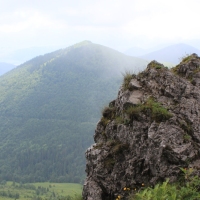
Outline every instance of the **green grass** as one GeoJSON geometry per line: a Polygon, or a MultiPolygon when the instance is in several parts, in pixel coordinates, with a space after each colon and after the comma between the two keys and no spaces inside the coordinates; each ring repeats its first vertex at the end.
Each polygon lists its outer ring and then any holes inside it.
{"type": "Polygon", "coordinates": [[[152,98],[148,98],[146,102],[143,104],[139,104],[136,106],[129,106],[124,112],[129,115],[130,118],[133,119],[138,119],[140,115],[141,112],[148,114],[151,118],[157,122],[159,122],[167,120],[172,117],[172,114],[158,102],[157,102],[152,98]]]}
{"type": "Polygon", "coordinates": [[[180,168],[182,172],[183,172],[182,177],[179,182],[175,183],[169,183],[168,179],[162,183],[158,184],[153,188],[150,187],[142,189],[137,192],[131,194],[129,200],[196,200],[200,199],[200,186],[199,188],[200,183],[200,179],[199,177],[195,175],[195,170],[191,168],[180,168]]]}
{"type": "Polygon", "coordinates": [[[123,74],[122,73],[123,77],[123,82],[122,87],[124,91],[129,89],[129,84],[131,80],[133,77],[131,72],[127,71],[123,74]]]}
{"type": "Polygon", "coordinates": [[[82,192],[82,185],[73,183],[51,183],[47,182],[41,183],[21,184],[12,182],[6,182],[8,183],[4,183],[0,184],[0,200],[9,200],[13,199],[28,200],[82,200],[81,194],[82,192]]]}
{"type": "Polygon", "coordinates": [[[191,54],[187,54],[181,58],[181,63],[184,63],[189,62],[193,57],[194,59],[194,55],[193,54],[189,55],[191,54]]]}

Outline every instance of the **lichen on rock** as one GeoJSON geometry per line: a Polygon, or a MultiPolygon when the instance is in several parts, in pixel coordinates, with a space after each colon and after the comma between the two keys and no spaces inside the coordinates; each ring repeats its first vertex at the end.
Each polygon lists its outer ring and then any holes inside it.
{"type": "Polygon", "coordinates": [[[200,77],[198,72],[200,65],[200,58],[195,54],[190,59],[186,59],[173,69],[168,69],[161,64],[155,61],[151,62],[144,71],[137,75],[130,76],[125,88],[123,84],[119,91],[116,99],[110,103],[108,107],[104,110],[103,115],[96,128],[94,138],[95,144],[90,147],[86,152],[86,169],[87,177],[84,184],[83,191],[83,200],[114,200],[119,196],[124,199],[127,199],[128,193],[124,188],[128,188],[132,190],[141,188],[143,185],[150,186],[155,184],[168,178],[172,183],[178,179],[181,172],[180,168],[194,167],[199,171],[200,155],[199,157],[200,137],[200,128],[199,124],[200,116],[200,77]],[[193,81],[191,81],[191,73],[193,81]]]}

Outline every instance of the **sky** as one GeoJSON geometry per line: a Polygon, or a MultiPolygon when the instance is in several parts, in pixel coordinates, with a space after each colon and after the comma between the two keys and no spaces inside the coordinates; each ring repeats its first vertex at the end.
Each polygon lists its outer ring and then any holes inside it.
{"type": "Polygon", "coordinates": [[[5,52],[13,50],[34,47],[45,47],[49,46],[62,47],[66,47],[85,40],[89,40],[95,43],[104,45],[115,49],[122,52],[132,47],[148,48],[182,42],[186,42],[192,44],[197,45],[196,40],[200,40],[200,11],[199,13],[200,4],[200,0],[33,0],[0,0],[0,52],[5,52]]]}

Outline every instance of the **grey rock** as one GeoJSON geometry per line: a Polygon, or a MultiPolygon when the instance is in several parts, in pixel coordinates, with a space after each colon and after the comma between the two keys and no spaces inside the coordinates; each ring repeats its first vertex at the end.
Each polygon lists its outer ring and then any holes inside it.
{"type": "Polygon", "coordinates": [[[109,104],[110,108],[114,110],[112,114],[109,118],[104,117],[98,122],[94,137],[95,144],[86,151],[86,169],[87,177],[83,189],[83,200],[114,200],[119,194],[123,199],[127,199],[129,192],[123,188],[130,188],[130,190],[138,189],[145,185],[150,186],[169,178],[171,182],[177,181],[181,173],[180,167],[192,167],[200,171],[200,119],[200,58],[194,54],[171,70],[167,69],[160,63],[153,61],[147,66],[146,70],[133,77],[129,85],[129,89],[125,91],[121,87],[116,99],[109,104]],[[157,106],[157,109],[151,108],[157,106]]]}
{"type": "Polygon", "coordinates": [[[128,86],[129,90],[140,89],[141,88],[140,84],[136,79],[132,79],[129,84],[129,88],[128,86]]]}

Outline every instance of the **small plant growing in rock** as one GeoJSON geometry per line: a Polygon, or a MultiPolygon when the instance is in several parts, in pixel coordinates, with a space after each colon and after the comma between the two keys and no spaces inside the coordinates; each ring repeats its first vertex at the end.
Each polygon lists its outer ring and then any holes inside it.
{"type": "MultiPolygon", "coordinates": [[[[176,74],[178,74],[182,76],[183,76],[183,72],[179,72],[179,70],[181,66],[181,65],[186,64],[192,60],[193,59],[200,58],[196,55],[198,54],[192,53],[194,54],[187,54],[181,58],[180,59],[180,64],[179,64],[171,69],[172,72],[176,74]]],[[[195,66],[197,67],[196,70],[192,71],[194,72],[188,76],[187,79],[192,82],[192,78],[193,74],[195,74],[199,72],[200,71],[200,67],[199,66],[195,66]]]]}
{"type": "Polygon", "coordinates": [[[187,134],[186,133],[183,137],[184,141],[187,142],[191,140],[191,136],[187,134]]]}
{"type": "Polygon", "coordinates": [[[157,62],[157,61],[153,61],[149,63],[148,66],[150,68],[160,69],[164,68],[164,65],[160,63],[157,62]]]}
{"type": "Polygon", "coordinates": [[[115,116],[115,107],[105,107],[102,112],[103,117],[109,119],[113,119],[115,116]]]}
{"type": "Polygon", "coordinates": [[[129,146],[126,144],[124,144],[117,140],[110,139],[106,142],[106,146],[109,147],[110,147],[110,152],[114,155],[116,155],[123,152],[124,150],[128,150],[129,146]]]}
{"type": "Polygon", "coordinates": [[[101,118],[100,122],[103,127],[105,128],[110,121],[111,120],[115,118],[115,107],[111,107],[107,106],[102,110],[102,114],[103,116],[101,118]]]}
{"type": "Polygon", "coordinates": [[[115,119],[116,124],[123,124],[124,123],[124,119],[120,116],[117,116],[115,119]]]}
{"type": "Polygon", "coordinates": [[[122,73],[123,77],[123,82],[122,87],[124,91],[129,89],[129,84],[131,80],[133,77],[131,73],[132,72],[126,71],[123,75],[122,73]]]}
{"type": "Polygon", "coordinates": [[[115,162],[114,158],[112,156],[108,156],[104,161],[104,167],[110,171],[110,169],[111,171],[113,167],[115,163],[115,162]]]}
{"type": "Polygon", "coordinates": [[[188,54],[184,55],[181,59],[182,64],[183,62],[187,62],[191,60],[194,56],[193,57],[194,54],[189,55],[191,54],[188,54]]]}
{"type": "Polygon", "coordinates": [[[102,115],[103,115],[100,121],[101,125],[104,127],[108,126],[107,125],[110,121],[111,120],[115,118],[115,111],[116,113],[115,107],[105,107],[102,111],[102,115]]]}
{"type": "Polygon", "coordinates": [[[185,132],[187,133],[184,135],[184,139],[187,140],[191,139],[191,136],[190,136],[193,132],[193,131],[192,127],[191,122],[190,122],[187,120],[183,121],[185,120],[183,120],[179,122],[180,124],[180,126],[184,131],[185,132]]]}
{"type": "Polygon", "coordinates": [[[167,109],[163,107],[160,103],[156,102],[155,101],[153,98],[149,98],[145,104],[143,110],[149,110],[151,111],[152,119],[153,119],[158,122],[164,121],[167,120],[172,117],[172,115],[167,109]]]}
{"type": "Polygon", "coordinates": [[[118,143],[114,146],[113,146],[112,150],[113,154],[117,155],[121,153],[125,150],[128,150],[129,146],[126,144],[118,143]]]}
{"type": "Polygon", "coordinates": [[[141,112],[145,113],[151,117],[151,118],[157,122],[159,122],[167,120],[172,117],[172,114],[165,108],[159,103],[154,100],[153,98],[149,98],[144,104],[139,104],[136,106],[130,106],[124,111],[131,119],[131,120],[140,118],[139,117],[141,112]]]}
{"type": "Polygon", "coordinates": [[[139,119],[138,118],[143,108],[143,105],[141,104],[136,105],[138,106],[129,106],[126,110],[125,108],[125,113],[130,116],[131,120],[135,119],[139,119]]]}
{"type": "Polygon", "coordinates": [[[110,120],[104,117],[102,117],[100,121],[101,125],[105,128],[110,121],[110,120]]]}

